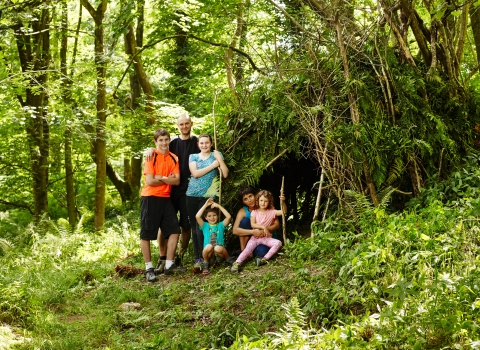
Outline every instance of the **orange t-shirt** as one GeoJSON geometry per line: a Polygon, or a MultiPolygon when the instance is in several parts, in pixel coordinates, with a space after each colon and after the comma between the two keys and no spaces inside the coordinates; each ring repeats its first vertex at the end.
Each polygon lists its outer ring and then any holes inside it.
{"type": "MultiPolygon", "coordinates": [[[[177,175],[180,174],[178,157],[174,154],[170,152],[168,152],[164,155],[155,149],[155,153],[150,161],[145,162],[144,171],[145,177],[147,174],[167,176],[172,173],[177,175]]],[[[164,184],[159,186],[150,186],[145,183],[145,185],[141,192],[141,196],[149,196],[166,197],[170,197],[171,185],[164,184]]]]}

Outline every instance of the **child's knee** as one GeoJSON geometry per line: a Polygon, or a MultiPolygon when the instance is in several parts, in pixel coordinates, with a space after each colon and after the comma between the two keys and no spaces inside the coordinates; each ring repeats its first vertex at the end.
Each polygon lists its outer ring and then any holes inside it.
{"type": "Polygon", "coordinates": [[[225,248],[223,246],[219,245],[217,245],[216,247],[215,245],[214,252],[219,254],[224,252],[225,250],[225,248]]]}
{"type": "Polygon", "coordinates": [[[203,252],[207,253],[212,251],[214,249],[212,245],[210,244],[208,244],[204,247],[203,252]]]}

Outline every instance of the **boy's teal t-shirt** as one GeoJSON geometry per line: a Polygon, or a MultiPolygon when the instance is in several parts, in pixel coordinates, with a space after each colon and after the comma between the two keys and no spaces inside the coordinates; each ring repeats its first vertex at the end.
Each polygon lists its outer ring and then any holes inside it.
{"type": "Polygon", "coordinates": [[[206,222],[205,221],[201,228],[204,236],[203,248],[211,242],[211,236],[213,233],[216,234],[216,245],[226,246],[225,245],[224,239],[224,235],[225,227],[223,221],[213,226],[206,222]]]}

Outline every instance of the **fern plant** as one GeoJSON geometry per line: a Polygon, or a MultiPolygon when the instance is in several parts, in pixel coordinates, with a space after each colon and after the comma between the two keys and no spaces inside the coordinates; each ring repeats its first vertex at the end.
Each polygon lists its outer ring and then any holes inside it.
{"type": "Polygon", "coordinates": [[[271,343],[276,348],[308,349],[310,348],[309,340],[310,336],[309,331],[304,330],[306,324],[305,320],[305,316],[301,309],[297,298],[295,297],[281,307],[286,310],[287,321],[286,325],[278,333],[271,333],[276,336],[271,343]]]}
{"type": "Polygon", "coordinates": [[[13,242],[12,244],[9,240],[2,238],[0,238],[0,255],[5,255],[6,252],[14,247],[13,242]]]}

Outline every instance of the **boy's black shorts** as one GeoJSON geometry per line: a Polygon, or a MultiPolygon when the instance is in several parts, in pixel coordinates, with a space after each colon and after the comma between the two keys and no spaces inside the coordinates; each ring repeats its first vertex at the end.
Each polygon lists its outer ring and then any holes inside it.
{"type": "Polygon", "coordinates": [[[162,235],[166,240],[172,234],[179,234],[180,230],[177,217],[176,212],[169,197],[143,196],[141,198],[141,224],[140,239],[145,240],[156,240],[159,228],[161,229],[162,235]]]}

